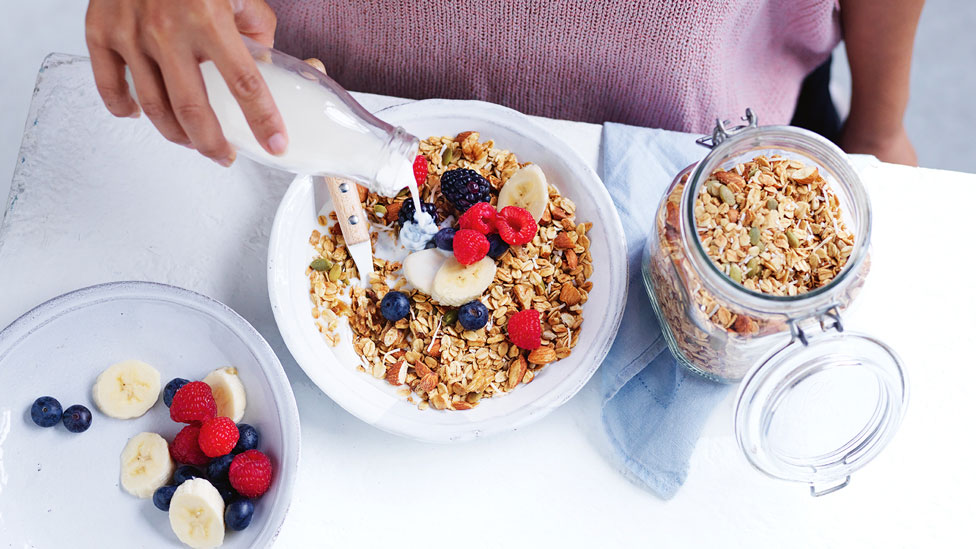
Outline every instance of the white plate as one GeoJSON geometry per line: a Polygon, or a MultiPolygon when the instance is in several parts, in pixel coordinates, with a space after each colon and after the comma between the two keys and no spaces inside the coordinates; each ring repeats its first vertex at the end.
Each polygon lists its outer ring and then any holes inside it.
{"type": "Polygon", "coordinates": [[[310,177],[297,177],[290,186],[276,213],[269,248],[269,292],[276,321],[287,347],[311,379],[338,404],[361,419],[381,429],[417,440],[443,442],[470,439],[520,427],[540,418],[568,400],[587,382],[604,358],[617,332],[625,301],[627,275],[626,246],[621,223],[607,191],[595,172],[566,144],[518,112],[492,104],[470,101],[426,100],[388,108],[377,115],[421,138],[436,135],[453,135],[466,130],[480,131],[483,139],[493,139],[498,147],[513,151],[521,161],[537,163],[556,187],[577,204],[577,222],[592,221],[593,289],[584,308],[584,321],[579,341],[571,356],[544,368],[531,384],[522,385],[504,397],[485,399],[477,408],[463,412],[453,411],[419,410],[396,393],[395,387],[356,370],[357,358],[347,335],[335,350],[326,345],[312,318],[306,267],[316,253],[307,240],[317,225],[317,213],[331,211],[327,190],[314,186],[310,177]]]}
{"type": "Polygon", "coordinates": [[[0,333],[0,540],[17,547],[183,547],[169,527],[167,513],[157,510],[150,499],[138,499],[120,489],[120,452],[130,436],[143,431],[157,431],[170,441],[182,426],[171,421],[162,398],[143,417],[127,420],[112,419],[100,413],[91,398],[91,386],[102,369],[118,361],[133,358],[147,361],[160,371],[163,385],[174,377],[200,379],[217,366],[236,365],[247,392],[247,410],[243,421],[258,428],[261,438],[259,448],[271,457],[275,473],[271,489],[256,502],[254,519],[247,530],[226,534],[224,548],[267,547],[272,543],[286,515],[295,478],[299,452],[299,427],[296,403],[285,374],[270,347],[246,321],[222,303],[189,291],[150,282],[118,282],[90,287],[60,296],[28,312],[0,333]],[[93,411],[92,426],[84,433],[72,434],[60,425],[41,429],[30,420],[30,408],[35,398],[45,395],[55,396],[65,408],[79,402],[93,411]]]}

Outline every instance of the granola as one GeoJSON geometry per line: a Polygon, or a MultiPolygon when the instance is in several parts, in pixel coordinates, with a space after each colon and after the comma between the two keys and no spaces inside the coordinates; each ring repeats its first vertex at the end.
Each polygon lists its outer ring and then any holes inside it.
{"type": "MultiPolygon", "coordinates": [[[[362,361],[357,369],[400,388],[398,394],[416,402],[419,409],[464,410],[473,408],[483,399],[504,394],[533,379],[544,366],[569,356],[578,341],[593,271],[588,232],[593,224],[575,222],[576,205],[549,185],[549,201],[531,243],[513,247],[498,260],[494,281],[481,299],[492,314],[486,327],[476,330],[464,330],[457,320],[457,309],[436,304],[429,296],[407,285],[399,262],[374,256],[379,238],[396,238],[399,228],[395,222],[404,202],[411,199],[407,189],[394,198],[384,197],[360,188],[360,195],[371,222],[375,271],[367,288],[350,282],[359,276],[344,244],[334,213],[318,218],[323,230],[314,230],[309,240],[317,255],[307,269],[314,320],[330,347],[340,344],[340,328],[346,320],[352,333],[352,345],[362,361]],[[504,330],[512,314],[527,308],[540,311],[543,346],[529,352],[510,343],[504,330]],[[411,299],[410,316],[392,323],[380,314],[380,300],[391,290],[401,291],[411,299]]],[[[449,169],[464,168],[475,170],[488,180],[492,188],[491,203],[496,204],[498,191],[523,165],[511,151],[497,148],[492,140],[481,141],[478,132],[464,132],[455,137],[430,137],[420,143],[420,152],[428,161],[427,183],[421,187],[421,200],[435,204],[441,220],[456,214],[440,190],[440,176],[449,169]]]]}
{"type": "MultiPolygon", "coordinates": [[[[799,160],[760,156],[727,170],[714,170],[695,198],[694,221],[699,241],[709,258],[728,278],[750,290],[775,296],[796,296],[831,283],[844,268],[854,248],[854,237],[845,224],[837,197],[815,167],[804,166],[799,160]]],[[[685,254],[680,218],[682,195],[690,173],[687,169],[670,191],[657,217],[657,238],[651,241],[647,273],[650,278],[652,303],[665,322],[665,335],[694,370],[721,381],[738,381],[770,349],[771,342],[759,337],[777,334],[784,339],[790,338],[787,317],[743,309],[707,290],[685,254]]],[[[847,295],[837,297],[841,307],[846,306],[862,282],[854,282],[847,295]]],[[[866,260],[856,280],[862,280],[869,264],[866,260]]]]}

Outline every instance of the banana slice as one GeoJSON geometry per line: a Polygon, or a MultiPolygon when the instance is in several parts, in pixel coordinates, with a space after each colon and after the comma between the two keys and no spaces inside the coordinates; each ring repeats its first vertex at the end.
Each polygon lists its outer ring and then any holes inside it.
{"type": "Polygon", "coordinates": [[[479,261],[467,266],[460,263],[453,257],[449,257],[436,273],[432,285],[431,297],[442,305],[451,306],[459,306],[481,296],[492,282],[495,276],[496,268],[495,261],[488,256],[479,261]]]}
{"type": "Polygon", "coordinates": [[[208,549],[218,547],[223,543],[225,531],[224,520],[224,503],[217,489],[207,479],[193,478],[182,483],[175,492],[171,500],[169,512],[169,520],[172,529],[181,542],[195,549],[208,549]]]}
{"type": "Polygon", "coordinates": [[[142,432],[129,439],[121,454],[121,469],[120,478],[122,487],[129,493],[140,498],[150,498],[156,489],[166,484],[173,473],[175,467],[170,455],[167,442],[158,434],[150,432],[142,432]]]}
{"type": "Polygon", "coordinates": [[[211,387],[217,406],[217,415],[227,417],[236,423],[240,422],[244,415],[246,407],[246,394],[243,384],[238,376],[237,369],[233,367],[224,367],[213,371],[202,380],[211,387]]]}
{"type": "Polygon", "coordinates": [[[402,264],[403,272],[407,281],[420,291],[431,296],[434,278],[441,267],[445,262],[448,256],[436,248],[431,248],[412,253],[405,258],[402,264]]]}
{"type": "Polygon", "coordinates": [[[99,375],[93,387],[93,400],[101,412],[111,417],[122,419],[127,419],[141,416],[152,407],[159,398],[160,390],[160,374],[156,369],[142,361],[128,360],[110,366],[99,375]]]}
{"type": "Polygon", "coordinates": [[[511,176],[499,192],[497,206],[499,210],[507,206],[515,206],[523,208],[530,212],[536,222],[540,220],[548,204],[549,196],[547,179],[541,168],[534,164],[530,164],[520,169],[511,176]]]}

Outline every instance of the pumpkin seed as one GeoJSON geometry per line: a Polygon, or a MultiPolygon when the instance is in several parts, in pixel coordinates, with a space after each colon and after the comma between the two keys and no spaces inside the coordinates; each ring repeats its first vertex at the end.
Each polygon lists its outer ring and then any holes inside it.
{"type": "Polygon", "coordinates": [[[339,280],[341,276],[342,272],[342,265],[336,262],[331,268],[328,274],[329,281],[335,282],[339,280]]]}
{"type": "Polygon", "coordinates": [[[453,150],[451,146],[447,146],[444,151],[442,155],[442,165],[447,166],[450,164],[453,159],[453,150]]]}
{"type": "Polygon", "coordinates": [[[735,264],[730,265],[729,275],[731,279],[738,283],[741,283],[743,278],[743,274],[740,268],[735,264]]]}
{"type": "Polygon", "coordinates": [[[790,247],[795,249],[799,247],[800,243],[797,237],[789,228],[786,232],[786,236],[790,247]]]}
{"type": "Polygon", "coordinates": [[[453,326],[457,322],[458,316],[458,312],[456,309],[452,309],[446,312],[445,312],[442,318],[442,326],[453,326]]]}
{"type": "Polygon", "coordinates": [[[736,201],[734,193],[725,185],[720,185],[719,189],[719,193],[721,198],[723,202],[730,205],[734,205],[736,201]]]}
{"type": "Polygon", "coordinates": [[[750,244],[753,246],[758,246],[760,243],[760,232],[757,227],[753,227],[749,229],[750,244]]]}
{"type": "Polygon", "coordinates": [[[766,204],[767,208],[771,211],[773,211],[777,210],[778,206],[778,202],[777,200],[773,198],[769,198],[766,204]]]}
{"type": "Polygon", "coordinates": [[[316,271],[321,272],[326,271],[332,268],[332,262],[327,259],[323,258],[317,258],[310,263],[310,268],[316,271]]]}
{"type": "Polygon", "coordinates": [[[746,273],[746,277],[750,278],[758,275],[760,270],[759,259],[758,257],[752,257],[747,264],[748,269],[746,273]]]}
{"type": "Polygon", "coordinates": [[[709,195],[716,197],[719,197],[719,188],[722,184],[716,180],[713,179],[706,181],[706,189],[709,195]]]}
{"type": "Polygon", "coordinates": [[[400,191],[396,196],[397,197],[404,197],[410,194],[410,189],[406,187],[400,191]]]}
{"type": "Polygon", "coordinates": [[[380,204],[376,204],[373,208],[375,214],[380,217],[385,217],[386,213],[387,213],[387,209],[384,205],[380,204]]]}

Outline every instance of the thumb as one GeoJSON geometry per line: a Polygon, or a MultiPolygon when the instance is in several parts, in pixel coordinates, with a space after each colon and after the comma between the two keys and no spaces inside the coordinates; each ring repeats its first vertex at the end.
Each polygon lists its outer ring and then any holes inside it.
{"type": "Polygon", "coordinates": [[[237,28],[240,34],[244,35],[268,47],[272,47],[274,42],[274,34],[276,26],[276,15],[264,0],[229,0],[232,8],[237,28]]]}

